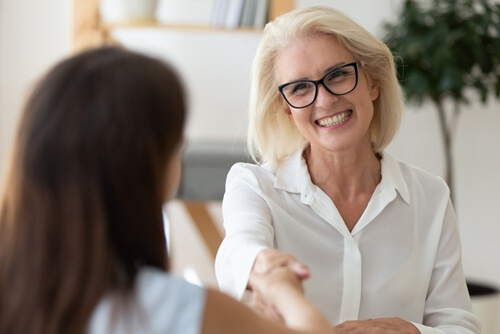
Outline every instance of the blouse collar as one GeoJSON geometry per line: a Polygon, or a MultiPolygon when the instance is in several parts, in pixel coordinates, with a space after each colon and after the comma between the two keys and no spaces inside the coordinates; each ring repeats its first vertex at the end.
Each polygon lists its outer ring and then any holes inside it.
{"type": "MultiPolygon", "coordinates": [[[[303,196],[315,191],[316,186],[312,183],[305,159],[303,157],[303,148],[294,152],[287,158],[282,161],[276,168],[276,178],[274,187],[292,193],[301,193],[303,196]]],[[[392,192],[396,191],[407,204],[410,204],[410,198],[408,188],[399,163],[396,159],[386,152],[381,152],[381,167],[382,179],[378,187],[381,192],[392,192]]]]}

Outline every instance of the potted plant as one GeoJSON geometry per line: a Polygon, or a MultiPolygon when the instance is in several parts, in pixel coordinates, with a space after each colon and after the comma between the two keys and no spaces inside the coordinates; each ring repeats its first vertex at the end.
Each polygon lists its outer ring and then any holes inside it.
{"type": "Polygon", "coordinates": [[[476,91],[481,102],[486,103],[489,96],[500,97],[500,3],[494,4],[489,0],[433,0],[426,8],[415,0],[405,0],[397,23],[384,24],[384,41],[394,53],[401,84],[409,102],[419,104],[427,100],[433,103],[438,114],[445,155],[445,163],[446,169],[445,178],[449,185],[453,199],[453,179],[454,175],[452,146],[457,122],[464,105],[468,104],[471,91],[476,91]]]}
{"type": "MultiPolygon", "coordinates": [[[[394,53],[401,84],[409,102],[419,104],[429,100],[435,107],[438,116],[444,148],[446,172],[445,179],[449,186],[452,200],[454,196],[453,179],[454,175],[452,146],[456,130],[457,121],[465,105],[473,98],[485,103],[490,97],[500,98],[500,4],[487,0],[438,0],[426,1],[426,6],[414,0],[405,0],[397,22],[383,24],[384,41],[394,53]]],[[[475,289],[485,290],[476,284],[468,283],[471,296],[475,295],[475,289]]],[[[498,289],[490,289],[489,292],[498,294],[498,289]]]]}

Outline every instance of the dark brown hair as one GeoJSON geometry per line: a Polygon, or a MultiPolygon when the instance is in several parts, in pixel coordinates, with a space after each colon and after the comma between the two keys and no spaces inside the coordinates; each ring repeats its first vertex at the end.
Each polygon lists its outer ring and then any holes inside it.
{"type": "Polygon", "coordinates": [[[49,333],[83,333],[92,311],[105,292],[115,288],[126,292],[132,289],[136,272],[143,264],[166,269],[167,258],[162,215],[162,206],[165,195],[168,160],[181,142],[185,116],[183,89],[175,72],[160,61],[116,47],[105,47],[76,55],[55,66],[39,83],[27,102],[18,131],[0,211],[0,334],[49,333]]]}

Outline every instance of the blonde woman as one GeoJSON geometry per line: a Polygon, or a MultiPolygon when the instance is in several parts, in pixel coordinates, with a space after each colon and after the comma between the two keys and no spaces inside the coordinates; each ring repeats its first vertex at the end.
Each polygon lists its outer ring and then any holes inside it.
{"type": "MultiPolygon", "coordinates": [[[[472,312],[461,263],[461,251],[455,215],[447,186],[443,180],[398,160],[384,151],[397,132],[404,103],[390,50],[384,44],[339,11],[326,7],[310,7],[285,14],[266,26],[254,63],[248,144],[257,165],[237,163],[228,174],[223,205],[223,213],[226,235],[216,258],[216,273],[221,289],[240,299],[246,290],[253,290],[253,278],[281,267],[290,267],[304,282],[306,296],[325,314],[340,333],[480,333],[480,324],[472,312]]],[[[281,315],[264,301],[259,291],[254,291],[254,307],[278,321],[281,315]]]]}

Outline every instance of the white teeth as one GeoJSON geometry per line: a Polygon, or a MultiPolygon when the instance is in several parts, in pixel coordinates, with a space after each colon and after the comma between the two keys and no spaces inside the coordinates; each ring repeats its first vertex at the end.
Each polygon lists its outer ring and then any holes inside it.
{"type": "Polygon", "coordinates": [[[328,127],[339,124],[345,121],[352,113],[350,110],[343,113],[335,115],[335,116],[318,121],[318,124],[323,127],[328,127]]]}

